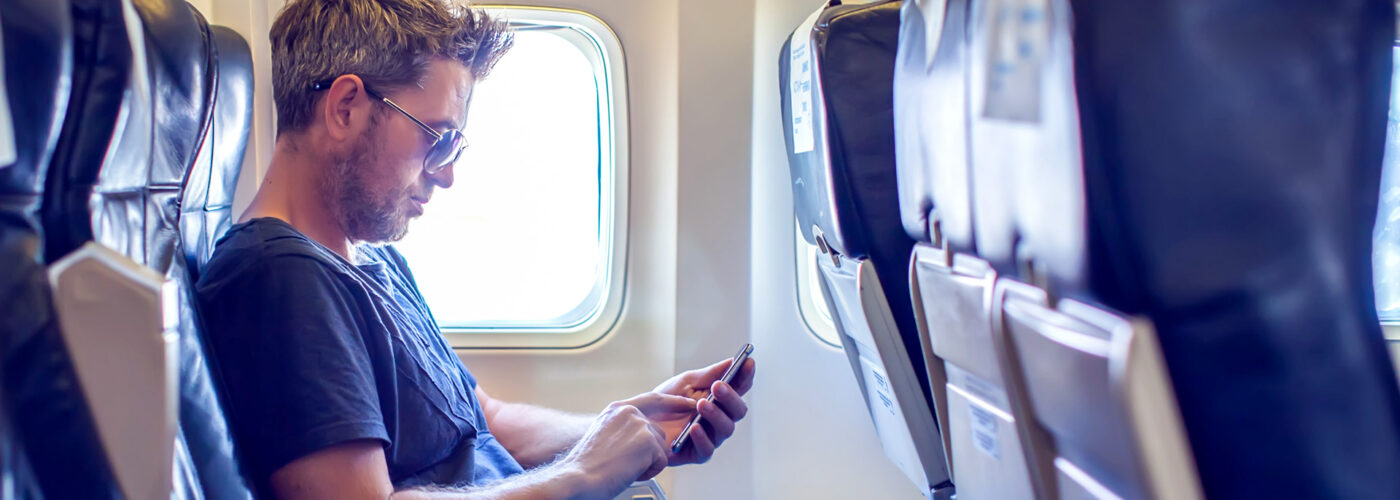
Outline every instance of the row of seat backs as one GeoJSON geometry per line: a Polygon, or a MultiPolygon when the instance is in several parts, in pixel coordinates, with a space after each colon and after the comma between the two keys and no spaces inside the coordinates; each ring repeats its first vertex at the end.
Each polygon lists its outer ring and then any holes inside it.
{"type": "Polygon", "coordinates": [[[22,162],[25,188],[16,190],[29,202],[18,210],[6,210],[18,222],[3,234],[22,234],[28,254],[5,260],[27,271],[30,281],[13,318],[31,318],[44,311],[43,331],[6,329],[5,384],[17,409],[15,426],[26,441],[26,452],[46,496],[62,498],[118,497],[80,388],[57,331],[41,266],[93,239],[174,280],[180,287],[179,439],[176,445],[176,496],[183,498],[237,498],[250,496],[238,471],[227,426],[204,353],[191,289],[193,268],[207,259],[215,239],[230,223],[231,200],[249,129],[252,85],[250,51],[242,37],[223,27],[209,27],[197,11],[178,0],[28,0],[4,5],[6,57],[11,102],[21,109],[32,104],[37,109],[17,114],[17,138],[47,125],[52,131],[45,141],[29,140],[20,144],[26,157],[51,156],[51,160],[22,162]],[[33,30],[56,35],[24,45],[11,44],[11,10],[41,10],[46,16],[30,20],[33,30]],[[16,77],[47,66],[64,68],[48,87],[24,88],[16,77]],[[44,60],[18,66],[19,54],[33,55],[44,60]],[[66,99],[43,98],[58,92],[66,99]]]}
{"type": "Polygon", "coordinates": [[[1057,294],[1151,320],[1159,336],[1206,492],[1213,497],[1272,493],[1332,497],[1392,497],[1400,493],[1393,471],[1400,462],[1400,414],[1394,380],[1375,316],[1369,259],[1395,26],[1393,5],[1383,1],[1354,0],[1340,4],[1229,2],[950,0],[906,4],[896,89],[898,171],[904,228],[914,238],[984,258],[1005,275],[1042,284],[1057,294]]]}

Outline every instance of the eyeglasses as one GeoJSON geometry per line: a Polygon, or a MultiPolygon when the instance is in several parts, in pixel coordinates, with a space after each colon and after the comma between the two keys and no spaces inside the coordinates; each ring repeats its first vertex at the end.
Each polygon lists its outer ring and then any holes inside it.
{"type": "MultiPolygon", "coordinates": [[[[423,169],[430,175],[436,174],[449,165],[455,163],[467,145],[462,132],[457,129],[451,129],[441,133],[426,124],[402,108],[391,100],[366,87],[363,88],[367,94],[382,102],[411,120],[435,140],[424,159],[423,169]]],[[[329,89],[334,80],[328,80],[315,83],[309,88],[313,91],[319,91],[329,89]]]]}

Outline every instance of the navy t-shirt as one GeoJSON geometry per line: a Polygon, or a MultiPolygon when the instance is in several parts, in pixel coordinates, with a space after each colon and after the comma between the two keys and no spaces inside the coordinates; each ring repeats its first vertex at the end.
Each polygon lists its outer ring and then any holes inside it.
{"type": "Polygon", "coordinates": [[[359,247],[362,263],[352,264],[279,219],[263,218],[233,226],[220,241],[196,289],[206,324],[210,347],[228,394],[227,409],[243,462],[261,496],[270,496],[269,479],[273,472],[301,456],[350,440],[371,439],[383,444],[391,480],[397,489],[428,484],[443,485],[479,484],[523,472],[520,466],[490,433],[475,394],[476,381],[442,337],[402,256],[391,247],[359,247]]]}

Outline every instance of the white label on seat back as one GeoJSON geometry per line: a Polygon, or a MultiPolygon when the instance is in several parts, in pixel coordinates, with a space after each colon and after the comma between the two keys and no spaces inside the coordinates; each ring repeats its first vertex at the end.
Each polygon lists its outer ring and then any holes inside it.
{"type": "Polygon", "coordinates": [[[1050,12],[1046,0],[997,0],[987,6],[987,51],[984,107],[982,113],[983,117],[1034,123],[1039,123],[1041,114],[1040,105],[1043,60],[1046,56],[1049,39],[1050,12]]]}
{"type": "Polygon", "coordinates": [[[998,440],[997,419],[995,415],[974,403],[968,405],[971,439],[975,448],[997,460],[1000,460],[1000,454],[998,440]]]}
{"type": "Polygon", "coordinates": [[[869,400],[867,403],[879,438],[888,458],[912,481],[918,485],[928,485],[929,483],[922,466],[907,423],[904,419],[901,407],[888,380],[887,372],[876,361],[862,355],[860,359],[865,384],[869,400]]]}
{"type": "Polygon", "coordinates": [[[815,131],[813,121],[812,89],[815,66],[810,50],[812,29],[825,6],[824,2],[822,7],[813,12],[794,32],[791,38],[789,54],[789,88],[793,137],[793,153],[799,154],[814,150],[815,131]]]}

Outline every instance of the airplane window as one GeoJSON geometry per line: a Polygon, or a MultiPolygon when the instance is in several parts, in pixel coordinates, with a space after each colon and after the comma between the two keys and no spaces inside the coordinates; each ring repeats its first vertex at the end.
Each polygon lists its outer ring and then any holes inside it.
{"type": "Polygon", "coordinates": [[[831,313],[823,295],[821,280],[816,264],[818,258],[823,258],[816,247],[808,243],[799,232],[795,237],[796,247],[797,278],[796,282],[800,315],[810,331],[823,343],[839,348],[840,342],[831,313]]]}
{"type": "MultiPolygon", "coordinates": [[[[1393,78],[1381,184],[1381,197],[1374,235],[1373,263],[1377,308],[1381,322],[1400,323],[1400,168],[1396,168],[1400,160],[1400,78],[1393,78]]],[[[1400,65],[1400,46],[1393,50],[1393,60],[1400,65]]]]}
{"type": "Polygon", "coordinates": [[[614,319],[620,308],[625,230],[618,225],[625,221],[625,124],[624,80],[620,71],[621,49],[615,36],[597,19],[579,12],[554,9],[496,8],[516,29],[515,47],[502,58],[489,77],[476,84],[465,132],[469,145],[454,168],[454,186],[439,191],[397,246],[412,265],[416,281],[445,334],[458,347],[580,346],[597,339],[604,331],[585,339],[558,335],[583,331],[611,312],[614,319]],[[519,337],[530,332],[555,338],[521,343],[519,337]]]}

